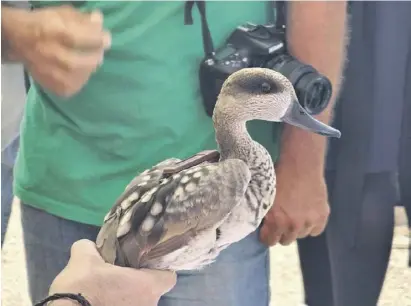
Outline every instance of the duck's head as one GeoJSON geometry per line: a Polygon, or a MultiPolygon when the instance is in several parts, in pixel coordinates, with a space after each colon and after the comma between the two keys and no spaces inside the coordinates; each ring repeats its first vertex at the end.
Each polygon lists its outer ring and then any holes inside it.
{"type": "Polygon", "coordinates": [[[263,68],[246,68],[233,73],[223,84],[217,103],[214,118],[219,113],[225,117],[237,117],[236,119],[241,121],[256,120],[262,120],[276,122],[284,122],[318,134],[326,136],[340,138],[341,132],[313,118],[299,103],[293,87],[291,83],[286,77],[279,73],[269,69],[263,68]]]}

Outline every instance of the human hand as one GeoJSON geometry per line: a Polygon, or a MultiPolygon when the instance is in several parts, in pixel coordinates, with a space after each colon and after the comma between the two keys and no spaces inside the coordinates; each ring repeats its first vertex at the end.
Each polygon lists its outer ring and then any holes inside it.
{"type": "Polygon", "coordinates": [[[13,8],[5,8],[2,14],[2,30],[5,34],[10,50],[10,56],[12,60],[21,61],[29,71],[31,75],[40,85],[58,95],[68,97],[77,93],[86,83],[92,74],[102,62],[105,50],[111,46],[111,36],[103,27],[103,15],[97,11],[90,13],[83,13],[68,5],[63,6],[44,8],[29,11],[13,8]]]}
{"type": "Polygon", "coordinates": [[[304,176],[286,165],[279,164],[276,170],[277,174],[277,191],[274,203],[264,219],[260,234],[260,239],[265,245],[272,246],[279,242],[283,245],[288,245],[298,238],[303,238],[310,235],[317,236],[323,232],[327,223],[330,210],[328,203],[328,198],[326,184],[323,176],[319,175],[315,177],[309,176],[304,176]]]}
{"type": "MultiPolygon", "coordinates": [[[[59,275],[54,280],[50,288],[50,295],[57,293],[72,293],[76,294],[80,293],[94,306],[110,306],[114,305],[121,306],[135,305],[142,306],[152,306],[157,305],[161,296],[173,288],[177,280],[174,272],[141,269],[141,270],[134,269],[115,266],[104,262],[98,252],[94,243],[88,240],[81,240],[74,243],[71,249],[71,257],[67,265],[59,275]]],[[[62,300],[55,300],[52,305],[60,306],[67,305],[71,305],[72,301],[62,300]]]]}

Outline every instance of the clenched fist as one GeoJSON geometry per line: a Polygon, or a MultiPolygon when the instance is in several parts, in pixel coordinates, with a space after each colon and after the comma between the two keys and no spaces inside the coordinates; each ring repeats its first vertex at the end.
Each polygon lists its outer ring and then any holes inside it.
{"type": "Polygon", "coordinates": [[[103,27],[103,16],[100,12],[83,13],[68,5],[52,7],[30,11],[14,8],[2,8],[2,15],[2,43],[6,43],[8,47],[6,51],[9,59],[23,62],[33,78],[43,87],[60,96],[67,97],[74,95],[84,86],[92,74],[99,66],[103,60],[105,50],[111,46],[111,36],[103,27]]]}
{"type": "Polygon", "coordinates": [[[330,211],[328,200],[327,189],[323,175],[314,176],[304,176],[297,172],[294,172],[289,166],[280,164],[276,169],[277,175],[277,191],[274,204],[265,217],[260,233],[260,238],[263,243],[269,246],[279,243],[283,245],[287,245],[299,238],[303,238],[309,236],[317,236],[323,232],[327,223],[330,211]]]}

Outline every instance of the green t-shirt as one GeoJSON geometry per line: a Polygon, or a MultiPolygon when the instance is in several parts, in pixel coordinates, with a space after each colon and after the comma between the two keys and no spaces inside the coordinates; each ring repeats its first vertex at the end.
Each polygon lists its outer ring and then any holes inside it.
{"type": "MultiPolygon", "coordinates": [[[[198,74],[199,64],[203,56],[201,26],[197,7],[193,8],[194,25],[184,25],[184,2],[112,1],[80,1],[72,4],[82,10],[87,11],[97,8],[103,11],[105,27],[112,32],[112,48],[106,52],[103,64],[79,93],[68,99],[60,98],[34,84],[29,93],[21,134],[21,146],[15,169],[15,193],[25,203],[66,219],[100,226],[104,216],[132,178],[140,172],[165,159],[172,157],[185,158],[201,150],[216,148],[212,121],[205,113],[199,93],[198,74]]],[[[266,23],[266,2],[209,2],[207,4],[207,15],[215,46],[221,46],[230,33],[243,22],[266,23]]],[[[275,160],[278,148],[279,126],[274,129],[272,123],[254,122],[248,125],[252,136],[269,150],[275,160]]],[[[33,6],[58,5],[62,2],[36,1],[33,6]]]]}

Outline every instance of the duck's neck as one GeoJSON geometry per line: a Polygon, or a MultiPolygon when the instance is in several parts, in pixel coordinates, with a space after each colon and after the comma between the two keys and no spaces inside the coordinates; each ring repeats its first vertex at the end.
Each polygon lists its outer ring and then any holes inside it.
{"type": "Polygon", "coordinates": [[[260,224],[263,217],[271,206],[274,200],[275,192],[275,174],[272,160],[266,149],[260,144],[252,139],[247,130],[245,121],[232,121],[227,118],[220,124],[216,120],[216,139],[218,143],[222,160],[233,158],[243,160],[247,165],[251,173],[251,180],[247,188],[245,197],[247,205],[239,205],[236,213],[241,214],[245,214],[245,220],[254,227],[260,224]]]}
{"type": "Polygon", "coordinates": [[[253,160],[252,155],[254,155],[258,149],[258,144],[254,141],[252,139],[247,130],[245,121],[236,120],[233,118],[227,117],[225,118],[216,118],[214,123],[216,132],[216,140],[218,144],[221,156],[222,159],[235,158],[243,160],[245,163],[249,164],[253,160]]]}

